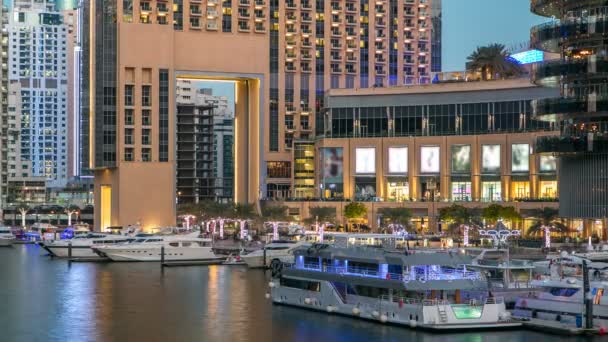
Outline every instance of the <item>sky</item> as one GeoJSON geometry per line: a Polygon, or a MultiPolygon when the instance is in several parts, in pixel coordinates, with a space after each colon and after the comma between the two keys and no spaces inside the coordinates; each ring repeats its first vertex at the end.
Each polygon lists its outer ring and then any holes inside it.
{"type": "Polygon", "coordinates": [[[467,57],[479,46],[495,43],[500,43],[509,47],[529,40],[530,28],[535,25],[550,20],[530,13],[530,0],[443,0],[442,25],[442,71],[459,71],[464,70],[467,57]]]}
{"type": "Polygon", "coordinates": [[[211,88],[213,91],[213,95],[220,96],[226,96],[228,99],[229,106],[234,106],[234,88],[235,86],[234,82],[228,81],[197,81],[197,88],[201,89],[204,88],[211,88]]]}

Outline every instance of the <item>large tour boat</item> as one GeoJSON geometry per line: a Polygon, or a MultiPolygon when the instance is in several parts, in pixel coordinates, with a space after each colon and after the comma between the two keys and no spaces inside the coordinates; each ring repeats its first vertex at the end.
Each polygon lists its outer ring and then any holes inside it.
{"type": "Polygon", "coordinates": [[[518,327],[520,323],[512,321],[502,298],[498,297],[487,291],[487,282],[482,273],[468,269],[465,265],[471,263],[471,257],[462,254],[450,252],[398,252],[376,247],[345,247],[337,245],[317,244],[307,247],[301,247],[293,251],[295,262],[286,264],[276,260],[271,262],[272,280],[269,284],[271,291],[269,295],[274,303],[294,306],[388,323],[438,330],[462,330],[518,327]],[[483,297],[477,295],[485,289],[483,297]]]}

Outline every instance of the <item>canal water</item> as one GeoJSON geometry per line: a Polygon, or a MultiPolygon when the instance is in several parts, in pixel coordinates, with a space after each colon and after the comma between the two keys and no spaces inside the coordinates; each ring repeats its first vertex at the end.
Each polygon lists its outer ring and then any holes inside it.
{"type": "Polygon", "coordinates": [[[469,333],[434,334],[343,317],[282,306],[273,306],[265,297],[268,279],[264,271],[237,266],[201,266],[160,269],[158,263],[72,263],[47,257],[44,251],[33,245],[0,248],[0,341],[136,341],[252,341],[256,342],[281,341],[347,341],[362,342],[385,341],[465,342],[532,341],[589,341],[590,339],[565,338],[528,331],[473,332],[469,333]]]}

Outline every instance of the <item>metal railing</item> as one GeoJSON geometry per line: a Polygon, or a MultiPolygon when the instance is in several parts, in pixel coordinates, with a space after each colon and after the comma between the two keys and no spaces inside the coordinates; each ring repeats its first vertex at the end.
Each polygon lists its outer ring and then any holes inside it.
{"type": "Polygon", "coordinates": [[[283,268],[290,269],[294,269],[330,273],[343,275],[367,277],[391,280],[397,280],[406,282],[413,281],[418,281],[423,282],[441,280],[482,280],[481,276],[479,272],[471,271],[445,269],[440,272],[434,271],[430,271],[425,274],[404,274],[388,272],[383,272],[373,269],[353,267],[337,266],[331,266],[315,264],[307,264],[299,265],[292,263],[285,263],[283,268]]]}

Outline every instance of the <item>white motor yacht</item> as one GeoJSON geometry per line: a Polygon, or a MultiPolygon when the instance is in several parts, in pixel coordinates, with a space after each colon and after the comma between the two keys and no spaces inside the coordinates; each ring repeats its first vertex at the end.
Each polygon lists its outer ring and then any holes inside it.
{"type": "Polygon", "coordinates": [[[72,250],[72,258],[82,258],[101,259],[101,257],[91,249],[91,247],[105,245],[109,245],[127,243],[139,238],[147,237],[147,234],[142,234],[145,236],[134,237],[130,236],[99,233],[90,233],[85,235],[81,234],[76,235],[74,238],[67,240],[55,240],[42,242],[39,244],[53,256],[62,258],[63,257],[68,257],[70,245],[72,250]]]}
{"type": "MultiPolygon", "coordinates": [[[[583,301],[584,297],[583,284],[582,280],[577,278],[565,278],[545,277],[545,279],[532,281],[532,285],[540,289],[540,291],[518,298],[513,311],[513,316],[518,318],[546,320],[563,324],[569,326],[576,326],[576,322],[577,316],[581,316],[584,311],[584,306],[583,301]]],[[[608,328],[608,281],[590,281],[590,290],[593,306],[594,326],[608,328]]]]}
{"type": "Polygon", "coordinates": [[[12,245],[14,238],[14,236],[11,231],[10,227],[0,226],[0,247],[7,247],[12,245]]]}
{"type": "Polygon", "coordinates": [[[164,261],[171,261],[212,262],[217,262],[224,259],[216,255],[212,249],[212,239],[198,238],[198,233],[185,235],[154,236],[138,239],[127,244],[115,245],[96,246],[93,248],[98,255],[109,258],[113,261],[161,261],[161,255],[162,247],[164,247],[164,261]]]}
{"type": "Polygon", "coordinates": [[[241,256],[241,259],[251,268],[267,267],[274,260],[278,260],[282,262],[294,262],[292,251],[296,248],[308,243],[301,241],[289,241],[277,240],[268,244],[263,248],[241,256]]]}

